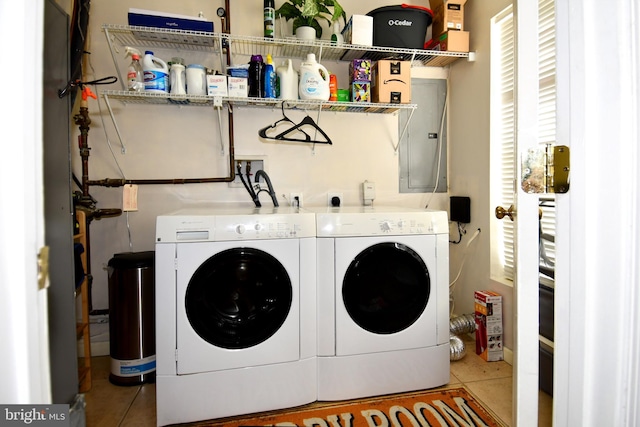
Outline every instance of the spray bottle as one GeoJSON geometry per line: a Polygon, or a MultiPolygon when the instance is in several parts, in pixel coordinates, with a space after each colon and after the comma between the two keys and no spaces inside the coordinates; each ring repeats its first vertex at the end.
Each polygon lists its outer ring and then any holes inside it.
{"type": "Polygon", "coordinates": [[[126,52],[125,58],[129,56],[132,56],[132,61],[129,65],[127,71],[127,86],[129,91],[143,92],[145,88],[144,79],[144,73],[141,65],[139,61],[141,56],[141,52],[136,49],[128,46],[125,46],[126,52]]]}

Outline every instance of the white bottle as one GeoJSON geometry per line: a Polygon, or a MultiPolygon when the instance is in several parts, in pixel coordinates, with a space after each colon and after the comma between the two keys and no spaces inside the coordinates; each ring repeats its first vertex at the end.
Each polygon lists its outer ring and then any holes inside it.
{"type": "Polygon", "coordinates": [[[132,54],[132,61],[128,67],[127,74],[127,86],[129,91],[142,92],[145,90],[144,75],[142,67],[139,61],[139,54],[132,54]]]}
{"type": "Polygon", "coordinates": [[[313,53],[309,53],[305,61],[301,63],[299,73],[300,77],[299,86],[299,98],[305,100],[329,100],[330,95],[329,82],[330,80],[329,73],[326,68],[317,62],[313,53]]]}
{"type": "Polygon", "coordinates": [[[280,91],[278,98],[285,100],[298,100],[298,73],[293,69],[292,60],[288,58],[283,64],[277,68],[276,72],[279,83],[280,91]]]}
{"type": "Polygon", "coordinates": [[[339,22],[335,22],[333,25],[333,32],[331,36],[331,40],[332,44],[339,45],[343,44],[344,42],[344,38],[340,31],[339,26],[339,22]]]}
{"type": "Polygon", "coordinates": [[[143,59],[142,66],[144,73],[145,90],[152,92],[162,92],[167,93],[169,89],[169,72],[168,65],[162,60],[154,56],[152,51],[146,51],[143,59]]]}

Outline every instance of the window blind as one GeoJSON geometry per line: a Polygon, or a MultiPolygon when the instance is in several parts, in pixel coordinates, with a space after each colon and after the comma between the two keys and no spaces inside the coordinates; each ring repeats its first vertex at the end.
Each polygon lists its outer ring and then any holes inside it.
{"type": "MultiPolygon", "coordinates": [[[[494,19],[493,29],[495,36],[499,41],[498,45],[499,51],[495,61],[495,70],[491,73],[497,73],[498,78],[494,80],[500,95],[500,104],[498,121],[500,130],[495,134],[499,141],[493,141],[492,146],[500,149],[500,180],[491,185],[498,190],[503,206],[507,207],[514,203],[514,173],[516,165],[515,138],[514,94],[514,49],[515,33],[513,12],[508,8],[494,19]]],[[[555,76],[556,72],[555,55],[555,0],[539,0],[538,33],[539,52],[538,73],[539,90],[538,97],[538,143],[542,145],[555,144],[556,128],[556,87],[555,76]]],[[[514,224],[508,220],[499,221],[497,243],[500,247],[499,251],[503,270],[502,274],[506,280],[514,280],[514,224]]],[[[543,214],[541,226],[544,233],[555,235],[555,200],[553,195],[547,195],[539,201],[543,214]]],[[[544,240],[544,249],[548,266],[552,266],[555,261],[555,245],[553,241],[544,240]]]]}

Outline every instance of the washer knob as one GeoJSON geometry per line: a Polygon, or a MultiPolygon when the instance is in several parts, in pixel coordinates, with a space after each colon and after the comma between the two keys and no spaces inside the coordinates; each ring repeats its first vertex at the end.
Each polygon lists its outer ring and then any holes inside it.
{"type": "Polygon", "coordinates": [[[237,234],[243,234],[245,231],[245,226],[241,224],[236,226],[236,230],[237,234]]]}
{"type": "Polygon", "coordinates": [[[260,231],[264,228],[263,227],[260,223],[256,223],[254,227],[255,231],[260,231]]]}

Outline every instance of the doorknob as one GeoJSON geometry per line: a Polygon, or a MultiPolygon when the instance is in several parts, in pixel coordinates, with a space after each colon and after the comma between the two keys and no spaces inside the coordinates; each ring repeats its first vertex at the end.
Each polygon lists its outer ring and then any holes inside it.
{"type": "Polygon", "coordinates": [[[507,215],[512,222],[514,219],[515,214],[515,210],[513,205],[512,205],[507,209],[506,209],[501,206],[497,206],[495,209],[495,214],[496,218],[501,220],[502,219],[507,215]]]}

